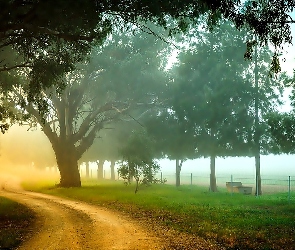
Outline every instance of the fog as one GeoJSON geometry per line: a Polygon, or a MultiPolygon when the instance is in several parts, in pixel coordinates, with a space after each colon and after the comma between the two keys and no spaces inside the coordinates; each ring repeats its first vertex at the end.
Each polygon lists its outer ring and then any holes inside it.
{"type": "MultiPolygon", "coordinates": [[[[52,167],[56,167],[56,163],[53,151],[47,138],[40,129],[27,130],[27,126],[21,127],[16,125],[11,127],[9,131],[5,134],[0,136],[1,144],[0,169],[1,175],[0,182],[1,186],[9,184],[10,187],[20,188],[20,181],[33,182],[40,179],[52,179],[57,183],[59,179],[59,173],[52,167]]],[[[280,155],[261,155],[261,173],[263,179],[267,176],[278,177],[295,176],[295,155],[289,155],[284,154],[280,155]]],[[[216,176],[228,176],[232,175],[237,176],[255,176],[255,162],[254,157],[234,157],[220,158],[216,158],[216,176]]],[[[210,172],[210,161],[207,157],[193,160],[185,160],[182,167],[182,174],[186,174],[193,173],[194,175],[209,176],[210,172]]],[[[159,163],[161,167],[160,171],[167,175],[173,175],[175,172],[175,162],[168,159],[160,159],[159,163]]],[[[96,178],[97,163],[91,163],[90,166],[92,173],[92,177],[96,178]]],[[[106,174],[106,178],[109,178],[110,162],[106,161],[104,165],[104,169],[106,174]]],[[[81,164],[81,174],[85,177],[85,163],[81,164]]]]}
{"type": "MultiPolygon", "coordinates": [[[[289,155],[284,154],[280,155],[261,155],[261,173],[262,177],[270,176],[277,177],[295,176],[295,155],[289,155]]],[[[230,178],[230,175],[235,175],[240,177],[244,175],[247,176],[255,176],[255,161],[254,157],[234,157],[220,158],[220,157],[216,159],[216,175],[228,175],[230,178]]],[[[183,163],[182,169],[182,173],[191,173],[209,176],[210,172],[210,160],[207,158],[202,158],[200,159],[192,160],[188,160],[183,163]]],[[[162,170],[166,172],[173,173],[175,172],[175,162],[167,160],[162,160],[160,161],[162,168],[162,170]]]]}
{"type": "Polygon", "coordinates": [[[10,128],[8,132],[0,135],[0,158],[1,166],[8,166],[8,168],[25,167],[41,168],[50,167],[56,165],[54,153],[48,139],[40,129],[34,128],[32,130],[28,130],[29,127],[25,126],[22,127],[15,125],[10,128]]]}
{"type": "Polygon", "coordinates": [[[56,181],[57,184],[59,179],[58,173],[44,171],[46,167],[56,166],[54,155],[50,144],[48,140],[45,136],[42,131],[35,129],[32,131],[28,130],[27,126],[22,127],[15,125],[10,128],[8,132],[0,135],[0,188],[11,188],[16,189],[21,188],[21,183],[24,181],[30,183],[40,180],[49,179],[56,181]]]}
{"type": "MultiPolygon", "coordinates": [[[[253,47],[257,53],[254,61],[244,59],[246,48],[246,41],[253,38],[253,34],[247,30],[237,31],[229,22],[221,22],[219,26],[211,33],[204,29],[191,28],[190,35],[177,36],[173,42],[179,45],[178,49],[166,42],[139,30],[122,33],[114,32],[103,47],[95,47],[91,52],[89,61],[81,62],[74,71],[62,77],[67,87],[61,94],[58,89],[42,93],[45,101],[48,105],[31,104],[30,110],[17,110],[33,116],[30,121],[39,125],[35,128],[13,125],[5,134],[0,136],[0,157],[1,171],[20,175],[35,172],[37,176],[44,174],[41,170],[56,168],[58,160],[65,176],[77,173],[69,178],[60,178],[63,186],[80,186],[80,180],[77,165],[82,163],[80,173],[85,171],[86,165],[82,162],[91,162],[91,171],[95,172],[98,167],[97,162],[105,162],[104,171],[109,171],[111,162],[123,160],[145,160],[158,159],[162,172],[175,174],[175,160],[184,161],[181,173],[191,173],[209,176],[210,172],[214,172],[214,166],[210,171],[210,159],[213,167],[216,163],[216,175],[255,175],[255,157],[243,157],[261,154],[259,150],[267,152],[283,152],[267,131],[265,115],[274,111],[292,111],[289,99],[290,89],[286,88],[281,98],[279,88],[287,77],[283,74],[270,78],[269,73],[273,52],[271,47],[253,47]],[[142,136],[130,141],[135,134],[142,136]],[[39,112],[44,112],[44,117],[39,116],[39,112]],[[280,107],[279,101],[286,101],[280,107]],[[143,143],[142,151],[138,150],[143,143]],[[262,126],[261,135],[259,122],[262,126]]],[[[261,176],[294,175],[294,155],[261,155],[261,176]]],[[[292,75],[294,59],[293,47],[288,47],[288,53],[282,54],[282,70],[292,75]]],[[[29,97],[23,85],[23,95],[11,92],[12,101],[19,103],[28,103],[29,97]]],[[[164,31],[155,26],[150,26],[154,31],[165,36],[164,31]]]]}

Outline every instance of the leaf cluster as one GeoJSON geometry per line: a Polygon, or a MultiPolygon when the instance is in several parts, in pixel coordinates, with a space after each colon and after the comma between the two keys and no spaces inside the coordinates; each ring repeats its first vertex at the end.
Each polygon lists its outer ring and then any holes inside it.
{"type": "Polygon", "coordinates": [[[295,118],[294,113],[271,113],[267,115],[267,120],[268,128],[272,136],[272,142],[274,145],[274,152],[277,153],[294,153],[295,151],[295,118]]]}

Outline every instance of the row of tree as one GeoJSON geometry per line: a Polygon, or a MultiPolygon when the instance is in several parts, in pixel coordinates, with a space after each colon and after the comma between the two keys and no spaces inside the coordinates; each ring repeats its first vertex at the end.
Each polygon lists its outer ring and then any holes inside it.
{"type": "MultiPolygon", "coordinates": [[[[276,30],[285,28],[280,38],[287,37],[288,27],[282,24],[279,28],[274,26],[272,31],[243,29],[243,25],[238,23],[238,15],[226,13],[231,9],[222,0],[218,6],[207,4],[191,19],[198,19],[199,24],[190,27],[188,22],[181,17],[181,13],[192,13],[192,5],[179,6],[178,12],[174,8],[178,1],[172,1],[166,11],[178,19],[177,27],[188,30],[186,35],[175,39],[173,43],[184,47],[179,51],[178,62],[169,70],[165,70],[172,46],[168,46],[163,35],[164,30],[138,22],[137,17],[145,16],[152,20],[156,16],[159,23],[172,33],[175,21],[157,12],[153,5],[134,16],[124,16],[128,22],[128,29],[122,31],[123,20],[101,14],[77,31],[74,26],[81,27],[72,16],[78,9],[78,5],[71,6],[66,22],[75,20],[70,31],[74,34],[66,35],[66,28],[52,21],[50,28],[44,28],[47,16],[41,17],[43,3],[39,5],[32,1],[33,9],[24,3],[18,10],[18,16],[25,20],[20,30],[14,17],[8,16],[12,23],[6,27],[6,35],[1,41],[1,46],[16,55],[20,54],[20,63],[15,65],[8,61],[1,69],[1,81],[9,84],[2,97],[3,117],[7,117],[5,104],[13,103],[11,118],[28,119],[32,123],[38,123],[49,140],[54,151],[61,176],[60,186],[81,186],[78,168],[78,161],[91,156],[90,150],[98,148],[103,152],[102,148],[111,153],[101,153],[99,163],[109,157],[122,158],[131,165],[153,165],[153,159],[165,157],[177,160],[177,184],[180,183],[179,174],[183,161],[188,158],[209,157],[211,170],[210,189],[216,192],[215,157],[238,156],[255,156],[256,162],[258,184],[260,175],[259,164],[260,153],[282,152],[284,140],[279,141],[281,135],[276,130],[278,115],[265,115],[274,112],[279,100],[277,94],[286,78],[283,74],[274,78],[269,75],[269,68],[278,71],[277,56],[266,47],[259,47],[255,41],[256,34],[263,41],[276,30]],[[140,163],[134,154],[133,161],[129,156],[136,141],[128,140],[134,130],[144,130],[144,136],[154,143],[149,144],[154,150],[141,149],[150,155],[148,160],[141,154],[140,159],[145,161],[140,163]],[[215,10],[206,19],[218,26],[210,32],[202,27],[204,20],[196,17],[209,10],[215,10]],[[228,22],[218,21],[220,13],[226,14],[240,29],[228,22]],[[270,126],[275,124],[270,132],[277,132],[279,139],[273,140],[265,123],[267,117],[270,126]],[[100,45],[92,48],[83,42],[97,38],[100,45]],[[95,34],[90,32],[98,21],[102,28],[95,34]],[[246,57],[254,57],[253,61],[245,61],[243,55],[246,50],[246,57]],[[119,28],[110,24],[119,20],[121,24],[119,28]],[[73,47],[70,42],[76,39],[78,43],[73,47]],[[17,40],[11,35],[20,32],[17,40]],[[38,34],[35,40],[30,39],[34,33],[38,34]],[[135,29],[134,24],[135,19],[140,28],[135,29]],[[7,46],[12,44],[18,45],[17,49],[7,46]],[[80,37],[76,37],[75,33],[80,31],[80,37]],[[113,34],[107,38],[106,33],[113,34]]],[[[253,3],[249,3],[239,17],[242,23],[244,17],[251,17],[250,27],[258,20],[253,11],[259,8],[253,3]]],[[[124,7],[109,5],[113,14],[121,8],[128,12],[135,7],[130,3],[124,7]]],[[[91,16],[96,15],[99,7],[90,2],[86,5],[94,10],[91,16]]],[[[70,6],[59,6],[62,11],[70,6]]],[[[265,28],[270,27],[267,22],[263,24],[265,28]]],[[[279,45],[281,41],[274,41],[275,45],[279,45]]],[[[106,8],[102,2],[101,9],[106,8]]]]}

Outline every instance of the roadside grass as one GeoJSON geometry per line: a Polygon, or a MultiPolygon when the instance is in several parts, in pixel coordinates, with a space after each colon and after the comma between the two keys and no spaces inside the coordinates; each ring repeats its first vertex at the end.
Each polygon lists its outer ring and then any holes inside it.
{"type": "Polygon", "coordinates": [[[293,191],[290,205],[288,201],[287,193],[269,194],[257,197],[251,195],[231,194],[224,189],[220,188],[218,193],[209,193],[207,188],[195,186],[182,186],[178,188],[170,185],[154,185],[147,187],[142,187],[137,194],[134,194],[134,185],[126,186],[121,182],[101,181],[99,183],[95,180],[83,180],[83,188],[55,188],[47,182],[36,185],[25,183],[24,187],[31,190],[80,200],[94,204],[109,207],[126,213],[136,219],[141,220],[148,220],[166,227],[172,228],[177,231],[199,236],[213,241],[229,249],[295,249],[295,194],[293,191]]]}
{"type": "Polygon", "coordinates": [[[0,197],[0,249],[16,249],[25,238],[29,231],[30,224],[33,220],[34,216],[32,212],[24,206],[20,204],[3,197],[0,197]]]}

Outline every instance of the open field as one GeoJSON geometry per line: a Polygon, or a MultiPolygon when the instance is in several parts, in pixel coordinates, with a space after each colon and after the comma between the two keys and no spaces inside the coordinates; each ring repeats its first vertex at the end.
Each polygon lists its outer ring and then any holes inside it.
{"type": "Polygon", "coordinates": [[[124,186],[122,182],[114,182],[106,181],[83,180],[83,188],[72,188],[68,189],[58,188],[53,188],[54,183],[49,181],[42,183],[25,183],[23,187],[27,189],[76,199],[111,208],[125,213],[140,221],[148,227],[155,228],[171,228],[177,232],[204,238],[216,242],[222,247],[229,249],[295,249],[295,199],[293,194],[289,204],[287,194],[268,194],[260,197],[248,196],[227,193],[223,188],[217,193],[209,193],[207,188],[192,186],[182,186],[178,188],[168,185],[156,185],[141,188],[138,194],[134,195],[134,186],[124,186]]]}
{"type": "Polygon", "coordinates": [[[13,249],[17,247],[25,238],[27,234],[30,230],[30,226],[33,221],[34,217],[31,211],[24,206],[20,204],[0,196],[0,249],[13,249]]]}

